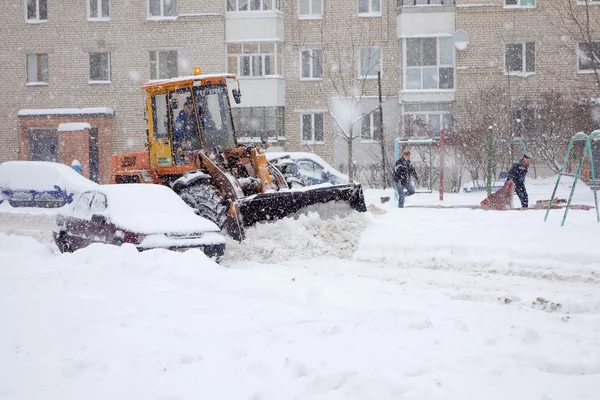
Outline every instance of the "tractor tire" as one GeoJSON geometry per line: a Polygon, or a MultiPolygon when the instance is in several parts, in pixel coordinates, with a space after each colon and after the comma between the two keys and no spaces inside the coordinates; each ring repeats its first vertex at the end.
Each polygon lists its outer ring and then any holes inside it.
{"type": "Polygon", "coordinates": [[[228,214],[229,205],[228,201],[223,198],[213,186],[202,184],[183,188],[178,195],[191,207],[198,210],[199,215],[215,223],[222,231],[227,233],[236,240],[242,241],[244,237],[243,228],[232,221],[228,214]]]}

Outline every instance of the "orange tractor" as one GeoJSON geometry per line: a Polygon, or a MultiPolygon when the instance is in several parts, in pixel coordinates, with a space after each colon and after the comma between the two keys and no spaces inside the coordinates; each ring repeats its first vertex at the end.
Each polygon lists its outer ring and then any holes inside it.
{"type": "MultiPolygon", "coordinates": [[[[264,151],[265,144],[253,146],[239,146],[235,135],[227,85],[228,80],[237,81],[233,74],[197,75],[150,82],[141,86],[146,92],[147,138],[147,150],[113,155],[111,159],[111,183],[150,183],[168,185],[189,205],[201,215],[213,221],[232,237],[240,241],[245,238],[244,227],[261,221],[278,219],[300,211],[305,207],[320,203],[345,202],[360,213],[366,210],[361,184],[346,184],[321,187],[289,188],[281,171],[267,161],[264,151]]],[[[239,105],[241,98],[238,82],[237,89],[232,89],[232,96],[239,105]]]]}

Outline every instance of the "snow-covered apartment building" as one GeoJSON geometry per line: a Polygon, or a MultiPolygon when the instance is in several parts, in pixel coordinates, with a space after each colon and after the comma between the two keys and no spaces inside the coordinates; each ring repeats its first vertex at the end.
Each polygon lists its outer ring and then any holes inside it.
{"type": "Polygon", "coordinates": [[[377,162],[379,156],[378,131],[378,71],[382,82],[383,116],[386,138],[405,137],[416,124],[423,134],[435,135],[441,130],[474,129],[482,100],[497,88],[505,88],[484,108],[503,109],[507,118],[496,123],[513,138],[522,137],[535,117],[526,105],[540,93],[552,90],[573,98],[594,98],[597,91],[594,53],[600,46],[592,23],[590,36],[582,36],[574,18],[586,10],[597,20],[600,8],[579,0],[139,0],[1,0],[0,5],[0,65],[3,99],[0,105],[0,162],[13,159],[56,160],[69,164],[77,153],[88,177],[107,182],[109,155],[118,152],[145,148],[144,92],[139,88],[145,81],[191,74],[196,65],[206,73],[233,72],[240,77],[243,103],[234,106],[234,121],[241,141],[252,141],[267,133],[273,146],[290,151],[314,151],[336,166],[345,165],[349,149],[343,135],[353,122],[353,155],[358,165],[377,162]]]}

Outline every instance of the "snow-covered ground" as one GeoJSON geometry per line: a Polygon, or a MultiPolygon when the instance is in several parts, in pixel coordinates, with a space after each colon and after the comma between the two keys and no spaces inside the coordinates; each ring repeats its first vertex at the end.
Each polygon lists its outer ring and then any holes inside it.
{"type": "MultiPolygon", "coordinates": [[[[160,250],[139,253],[131,246],[94,245],[72,254],[60,255],[45,233],[52,220],[46,212],[31,216],[0,205],[0,230],[11,234],[0,234],[0,399],[263,399],[497,399],[550,400],[597,399],[600,392],[600,253],[596,250],[600,229],[594,211],[571,210],[565,227],[559,227],[563,212],[553,209],[548,222],[543,222],[544,211],[488,211],[468,209],[394,208],[394,200],[381,205],[382,190],[365,192],[373,213],[346,212],[342,217],[320,218],[315,214],[250,228],[244,243],[229,242],[224,262],[219,266],[194,249],[183,254],[160,250]]],[[[554,181],[527,181],[532,202],[549,197],[554,181]]],[[[484,193],[446,194],[446,205],[475,205],[485,197],[484,193]]],[[[407,198],[407,206],[440,205],[435,193],[407,198]]],[[[581,184],[576,191],[576,204],[593,204],[592,190],[581,184]]],[[[568,183],[559,189],[561,199],[569,192],[568,183]]]]}

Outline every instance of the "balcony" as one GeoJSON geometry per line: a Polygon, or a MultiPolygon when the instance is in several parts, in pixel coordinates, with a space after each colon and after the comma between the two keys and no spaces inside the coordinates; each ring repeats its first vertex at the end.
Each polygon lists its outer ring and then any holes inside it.
{"type": "Polygon", "coordinates": [[[428,35],[442,35],[453,34],[455,29],[455,0],[397,0],[397,28],[398,38],[413,36],[428,35]]]}
{"type": "Polygon", "coordinates": [[[455,0],[398,0],[397,3],[398,8],[402,7],[423,6],[451,6],[455,4],[455,0]]]}

